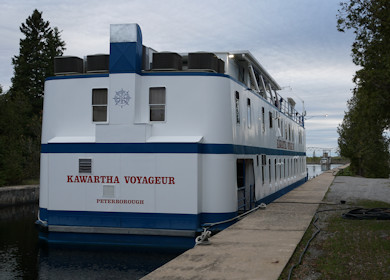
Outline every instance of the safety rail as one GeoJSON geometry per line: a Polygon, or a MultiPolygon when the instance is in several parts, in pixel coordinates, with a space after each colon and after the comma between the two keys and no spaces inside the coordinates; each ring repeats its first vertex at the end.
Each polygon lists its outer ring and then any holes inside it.
{"type": "Polygon", "coordinates": [[[246,186],[243,186],[239,188],[237,188],[238,194],[241,190],[243,193],[243,198],[238,200],[238,211],[240,211],[242,208],[242,211],[246,211],[251,209],[252,207],[252,205],[255,201],[252,196],[253,190],[254,185],[250,184],[252,185],[249,185],[249,209],[247,209],[247,205],[246,190],[246,186]],[[240,202],[244,202],[241,204],[239,204],[240,202]]]}

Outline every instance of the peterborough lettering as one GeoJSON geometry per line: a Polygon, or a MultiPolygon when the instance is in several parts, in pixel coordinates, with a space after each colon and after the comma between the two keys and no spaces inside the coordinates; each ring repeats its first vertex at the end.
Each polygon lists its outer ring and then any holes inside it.
{"type": "Polygon", "coordinates": [[[118,199],[98,199],[96,200],[99,205],[99,203],[102,204],[144,204],[144,200],[136,200],[118,199]]]}
{"type": "MultiPolygon", "coordinates": [[[[170,185],[175,184],[175,177],[153,176],[124,176],[122,182],[129,184],[157,184],[170,185]]],[[[67,183],[93,183],[116,184],[120,184],[120,177],[116,176],[95,176],[67,175],[67,183]]]]}

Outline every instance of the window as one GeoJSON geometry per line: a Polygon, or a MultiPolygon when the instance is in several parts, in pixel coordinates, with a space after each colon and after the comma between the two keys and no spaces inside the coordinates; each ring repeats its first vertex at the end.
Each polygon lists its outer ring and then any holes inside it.
{"type": "Polygon", "coordinates": [[[261,155],[262,167],[262,183],[264,186],[265,180],[265,173],[264,173],[265,171],[266,161],[267,163],[266,159],[266,155],[261,155]]]}
{"type": "Polygon", "coordinates": [[[271,159],[269,159],[269,183],[271,183],[271,175],[272,177],[271,172],[272,169],[271,164],[271,159]]]}
{"type": "Polygon", "coordinates": [[[262,128],[263,134],[265,131],[265,110],[263,106],[262,108],[262,128]]]}
{"type": "Polygon", "coordinates": [[[272,112],[269,112],[269,127],[272,128],[273,126],[272,112]]]}
{"type": "Polygon", "coordinates": [[[93,122],[107,122],[107,103],[108,99],[107,98],[107,89],[92,89],[92,102],[93,118],[93,122]]]}
{"type": "Polygon", "coordinates": [[[279,161],[279,179],[282,179],[282,162],[280,158],[279,161]]]}
{"type": "Polygon", "coordinates": [[[274,175],[275,177],[275,183],[277,180],[277,159],[274,160],[274,165],[275,171],[274,169],[275,173],[274,175]]]}
{"type": "Polygon", "coordinates": [[[154,87],[149,89],[149,99],[150,117],[150,121],[165,121],[165,117],[166,95],[166,88],[164,87],[154,87]]]}
{"type": "Polygon", "coordinates": [[[247,124],[248,128],[251,128],[251,103],[249,97],[247,100],[247,124]]]}
{"type": "Polygon", "coordinates": [[[235,94],[235,102],[236,118],[236,123],[239,124],[240,124],[240,118],[239,103],[239,92],[236,91],[235,94]]]}

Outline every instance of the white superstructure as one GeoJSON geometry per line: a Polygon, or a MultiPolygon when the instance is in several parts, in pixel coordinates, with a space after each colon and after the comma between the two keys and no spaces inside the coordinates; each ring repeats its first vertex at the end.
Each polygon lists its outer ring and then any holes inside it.
{"type": "Polygon", "coordinates": [[[238,212],[251,209],[260,202],[269,202],[306,181],[304,118],[294,110],[295,101],[281,97],[275,92],[281,88],[248,51],[212,53],[161,53],[143,46],[140,28],[135,24],[121,25],[111,25],[110,54],[89,56],[85,60],[74,57],[58,57],[55,65],[57,76],[46,79],[45,88],[41,159],[40,224],[47,230],[41,234],[41,238],[54,243],[97,243],[172,246],[193,246],[193,237],[201,230],[201,224],[223,220],[236,216],[238,212]]]}

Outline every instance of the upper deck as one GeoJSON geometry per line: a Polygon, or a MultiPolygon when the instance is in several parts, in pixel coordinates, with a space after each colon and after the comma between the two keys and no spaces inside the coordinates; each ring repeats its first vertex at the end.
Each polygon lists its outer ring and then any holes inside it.
{"type": "Polygon", "coordinates": [[[278,84],[249,51],[221,52],[212,53],[202,52],[187,53],[159,52],[142,45],[142,40],[139,25],[112,25],[111,32],[110,55],[91,55],[83,59],[75,57],[58,57],[55,61],[56,76],[48,79],[46,83],[42,143],[102,142],[100,143],[177,142],[232,144],[240,145],[259,146],[259,139],[263,139],[261,145],[265,147],[304,151],[303,116],[295,110],[295,102],[290,98],[284,99],[276,92],[281,89],[278,84]],[[238,127],[236,118],[237,110],[241,111],[242,125],[238,127]],[[237,104],[237,94],[240,94],[240,104],[237,104]]]}

